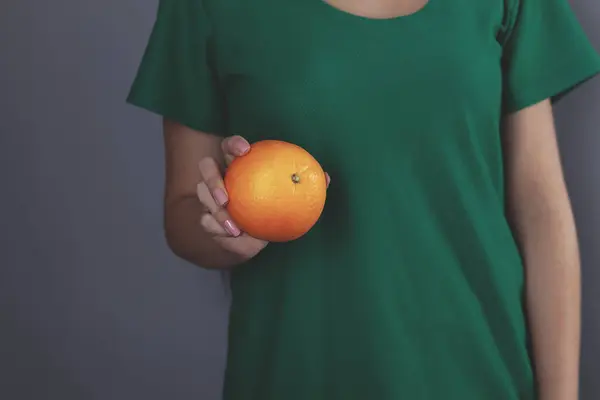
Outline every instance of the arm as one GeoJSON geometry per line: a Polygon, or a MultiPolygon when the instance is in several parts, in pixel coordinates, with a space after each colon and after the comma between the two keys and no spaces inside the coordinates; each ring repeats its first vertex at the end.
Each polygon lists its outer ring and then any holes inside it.
{"type": "Polygon", "coordinates": [[[224,156],[221,146],[223,139],[217,136],[193,130],[185,126],[165,119],[164,124],[165,162],[165,179],[164,223],[167,242],[171,250],[179,257],[194,264],[207,268],[228,268],[245,261],[242,257],[226,250],[215,241],[212,235],[205,230],[201,223],[201,219],[206,213],[205,206],[198,200],[197,189],[198,184],[202,179],[198,166],[201,159],[212,158],[222,167],[224,166],[224,156]]]}
{"type": "Polygon", "coordinates": [[[578,395],[580,332],[580,269],[577,239],[573,216],[563,176],[555,133],[551,103],[547,100],[507,117],[504,131],[507,179],[507,212],[524,259],[526,278],[526,299],[530,332],[532,336],[533,354],[540,400],[576,400],[578,395]]]}

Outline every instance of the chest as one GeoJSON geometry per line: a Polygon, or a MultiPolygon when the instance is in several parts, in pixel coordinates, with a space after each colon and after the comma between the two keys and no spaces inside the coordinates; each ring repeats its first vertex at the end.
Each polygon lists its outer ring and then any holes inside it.
{"type": "Polygon", "coordinates": [[[497,115],[500,109],[502,85],[501,57],[502,49],[496,38],[503,16],[503,0],[460,1],[431,0],[421,9],[404,17],[385,19],[366,18],[351,14],[319,0],[260,0],[251,3],[233,0],[213,4],[211,11],[215,22],[214,60],[231,115],[245,120],[266,121],[280,130],[303,123],[308,118],[342,130],[348,125],[365,125],[365,118],[371,121],[388,121],[401,113],[403,124],[413,125],[444,113],[459,115],[466,113],[483,116],[497,115]]]}

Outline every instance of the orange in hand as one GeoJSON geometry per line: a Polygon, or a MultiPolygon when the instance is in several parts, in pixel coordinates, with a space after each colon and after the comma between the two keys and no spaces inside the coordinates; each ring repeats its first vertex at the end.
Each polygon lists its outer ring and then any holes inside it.
{"type": "Polygon", "coordinates": [[[319,218],[324,208],[327,186],[325,173],[318,162],[304,149],[294,144],[275,140],[264,140],[252,144],[250,150],[246,155],[236,158],[228,167],[224,180],[229,199],[227,210],[235,223],[250,236],[272,242],[284,242],[294,240],[302,236],[312,228],[319,218]]]}

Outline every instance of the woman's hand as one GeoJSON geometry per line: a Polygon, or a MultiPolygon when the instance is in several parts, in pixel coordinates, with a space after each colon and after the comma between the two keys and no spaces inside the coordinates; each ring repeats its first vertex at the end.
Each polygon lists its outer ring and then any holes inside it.
{"type": "MultiPolygon", "coordinates": [[[[206,213],[201,217],[201,224],[205,231],[213,236],[214,240],[224,249],[238,256],[243,260],[247,260],[255,256],[269,243],[252,237],[240,230],[225,209],[229,199],[218,163],[215,159],[208,157],[201,160],[199,165],[202,181],[197,187],[197,196],[206,209],[206,213]]],[[[221,141],[221,148],[226,164],[229,165],[235,158],[245,155],[250,149],[249,143],[243,138],[239,136],[231,136],[221,141]]],[[[327,186],[330,182],[330,177],[326,173],[327,186]]]]}
{"type": "MultiPolygon", "coordinates": [[[[206,213],[201,217],[201,224],[205,231],[213,236],[214,240],[224,249],[238,256],[243,260],[248,260],[260,252],[269,243],[250,236],[239,229],[226,211],[226,206],[228,202],[228,195],[225,189],[223,178],[219,165],[215,159],[208,157],[201,160],[199,165],[202,181],[197,187],[197,196],[206,209],[206,213]]],[[[231,136],[221,141],[221,148],[227,166],[237,157],[244,156],[250,149],[250,144],[240,136],[231,136]]]]}

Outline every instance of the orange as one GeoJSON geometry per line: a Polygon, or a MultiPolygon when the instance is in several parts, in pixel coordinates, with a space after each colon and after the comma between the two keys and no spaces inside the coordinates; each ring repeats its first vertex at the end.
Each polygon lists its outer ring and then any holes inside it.
{"type": "Polygon", "coordinates": [[[256,238],[272,242],[285,242],[297,239],[309,231],[319,219],[324,207],[326,196],[326,176],[322,168],[312,155],[303,148],[288,142],[273,140],[264,140],[252,144],[250,150],[246,155],[237,158],[229,165],[224,178],[225,185],[229,198],[227,209],[233,220],[241,230],[256,238]]]}

